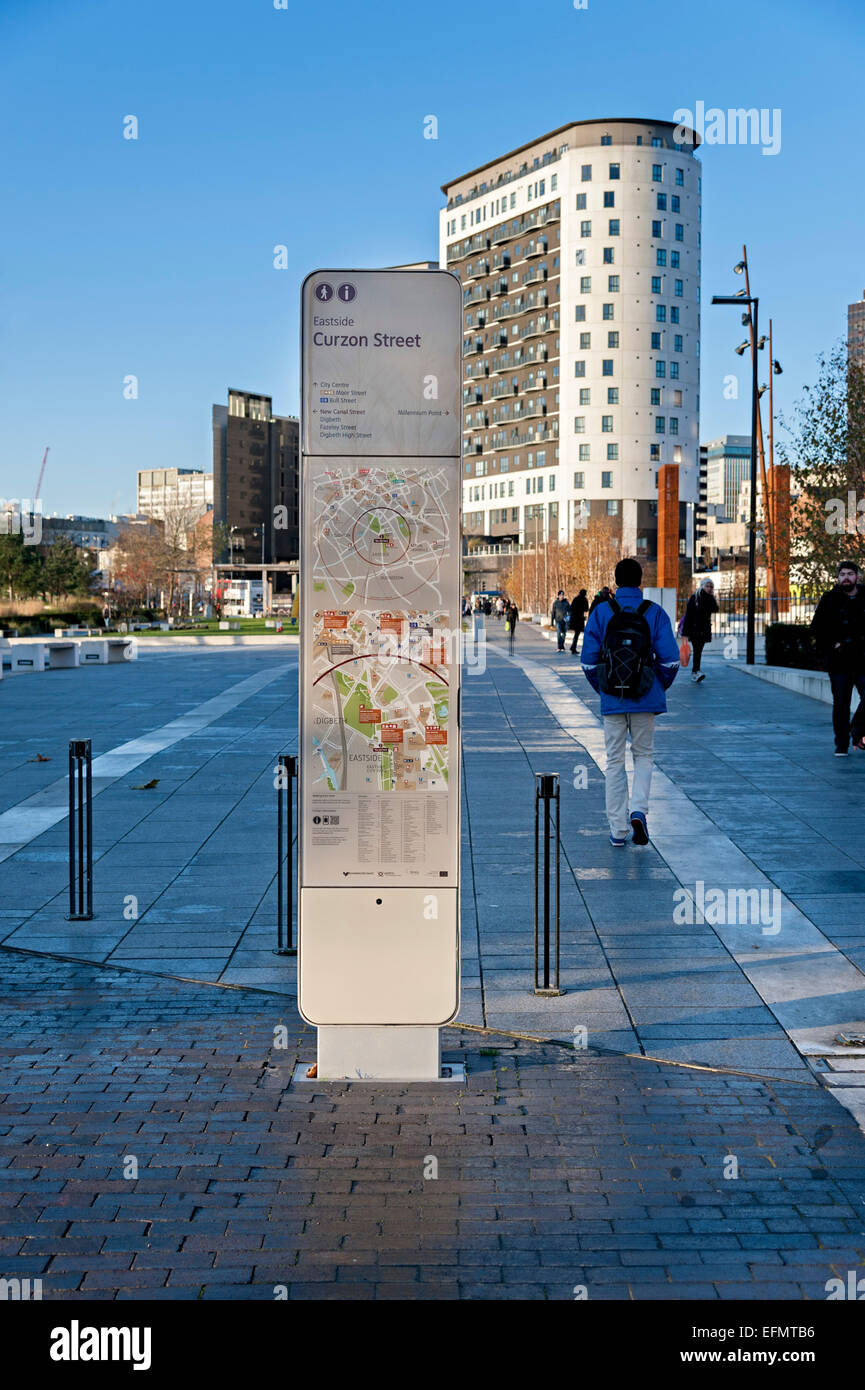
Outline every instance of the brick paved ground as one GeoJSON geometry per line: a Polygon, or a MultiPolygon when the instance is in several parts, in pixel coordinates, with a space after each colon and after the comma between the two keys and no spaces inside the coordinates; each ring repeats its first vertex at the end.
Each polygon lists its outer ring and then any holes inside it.
{"type": "Polygon", "coordinates": [[[562,1047],[450,1030],[444,1054],[468,1062],[466,1086],[287,1085],[297,1058],[313,1058],[313,1038],[284,996],[160,979],[144,974],[6,952],[1,953],[3,1077],[0,1093],[0,1275],[42,1278],[45,1299],[273,1299],[275,1286],[286,1285],[290,1299],[571,1299],[582,1284],[589,1299],[825,1299],[825,1281],[865,1263],[865,1139],[847,1112],[813,1080],[758,1080],[620,1055],[575,1054],[562,1047]],[[140,1165],[137,1181],[122,1176],[130,1156],[140,1165]],[[423,1178],[430,1156],[438,1161],[438,1179],[423,1178]],[[738,1178],[722,1176],[731,1157],[738,1162],[738,1178]],[[280,1027],[286,1026],[288,1047],[274,1046],[280,1027]]]}

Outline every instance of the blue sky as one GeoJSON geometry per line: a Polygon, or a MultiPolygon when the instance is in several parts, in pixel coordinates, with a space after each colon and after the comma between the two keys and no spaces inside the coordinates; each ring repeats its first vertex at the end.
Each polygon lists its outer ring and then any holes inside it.
{"type": "Polygon", "coordinates": [[[504,0],[473,7],[395,3],[272,6],[274,0],[120,0],[4,0],[0,9],[0,275],[3,284],[0,318],[0,497],[32,497],[44,445],[52,446],[43,490],[44,510],[102,515],[134,508],[136,469],[156,466],[211,467],[210,409],[233,386],[271,394],[280,414],[298,410],[298,291],[303,275],[318,265],[376,266],[436,256],[440,183],[570,120],[619,115],[670,119],[677,108],[755,106],[782,110],[782,152],[767,158],[754,146],[704,148],[702,439],[749,430],[746,369],[731,352],[742,336],[736,311],[709,307],[711,293],[732,293],[742,282],[730,272],[746,240],[763,322],[773,315],[776,353],[784,366],[775,403],[784,411],[815,372],[815,356],[846,331],[846,305],[865,288],[865,198],[858,99],[865,76],[865,9],[859,0],[767,0],[681,7],[649,0],[592,0],[578,12],[570,0],[504,0]],[[724,400],[723,376],[739,368],[740,400],[724,400]],[[273,269],[273,246],[289,246],[289,268],[273,269]],[[423,140],[423,117],[438,116],[438,140],[423,140]],[[139,140],[123,140],[123,117],[139,119],[139,140]],[[123,380],[138,376],[139,399],[123,399],[123,380]]]}

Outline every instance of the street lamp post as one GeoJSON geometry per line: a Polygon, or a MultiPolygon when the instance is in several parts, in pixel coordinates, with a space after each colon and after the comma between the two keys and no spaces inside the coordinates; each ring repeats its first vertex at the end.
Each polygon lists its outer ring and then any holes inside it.
{"type": "MultiPolygon", "coordinates": [[[[756,350],[752,355],[751,457],[748,575],[746,656],[747,664],[753,665],[755,661],[756,568],[757,476],[758,367],[756,350]]],[[[747,304],[751,306],[754,341],[758,342],[758,298],[741,292],[734,296],[712,296],[712,305],[738,305],[747,304]]]]}

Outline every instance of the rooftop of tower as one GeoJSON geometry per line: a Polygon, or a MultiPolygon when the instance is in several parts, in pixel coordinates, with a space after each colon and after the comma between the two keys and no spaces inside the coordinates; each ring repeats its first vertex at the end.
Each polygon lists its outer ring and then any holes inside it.
{"type": "Polygon", "coordinates": [[[490,176],[470,190],[462,190],[449,201],[449,205],[487,194],[534,169],[541,169],[559,159],[568,142],[559,138],[571,132],[588,133],[588,128],[598,128],[614,137],[616,143],[622,144],[622,131],[616,128],[633,126],[640,127],[648,136],[657,135],[664,139],[666,147],[689,153],[700,144],[700,137],[692,128],[686,127],[690,139],[683,143],[674,143],[670,134],[680,128],[672,121],[635,118],[614,117],[569,122],[544,135],[540,136],[453,179],[440,187],[445,196],[458,186],[467,183],[490,170],[490,176]],[[528,160],[520,160],[520,156],[547,144],[552,141],[548,149],[528,160]]]}

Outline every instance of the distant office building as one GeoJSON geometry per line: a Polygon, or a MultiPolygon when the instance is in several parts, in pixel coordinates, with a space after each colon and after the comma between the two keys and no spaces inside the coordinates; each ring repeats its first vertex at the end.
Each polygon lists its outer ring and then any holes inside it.
{"type": "Polygon", "coordinates": [[[106,551],[114,544],[118,531],[118,520],[71,515],[64,516],[42,516],[41,523],[42,532],[41,539],[43,545],[50,545],[61,539],[66,540],[78,548],[98,552],[106,551]]]}
{"type": "Polygon", "coordinates": [[[464,286],[464,450],[463,517],[466,536],[484,541],[569,539],[588,517],[611,518],[627,553],[656,558],[658,471],[663,464],[679,465],[679,553],[691,554],[693,510],[698,494],[701,167],[692,144],[676,143],[677,127],[667,121],[624,119],[572,122],[443,185],[447,205],[440,212],[440,264],[457,272],[464,286]]]}
{"type": "Polygon", "coordinates": [[[214,561],[250,565],[294,560],[298,558],[298,488],[299,422],[296,417],[274,416],[271,397],[230,389],[227,406],[213,405],[213,457],[214,561]]]}
{"type": "Polygon", "coordinates": [[[694,508],[694,565],[700,564],[707,531],[707,496],[708,488],[707,475],[708,469],[707,446],[700,445],[699,452],[698,500],[694,508]]]}
{"type": "Polygon", "coordinates": [[[183,515],[191,524],[213,506],[213,475],[200,470],[176,468],[138,470],[137,513],[162,520],[168,517],[183,515]]]}
{"type": "Polygon", "coordinates": [[[737,510],[742,483],[750,480],[751,454],[751,437],[726,435],[703,446],[706,453],[706,502],[714,511],[716,515],[722,514],[732,520],[737,518],[737,510]]]}
{"type": "Polygon", "coordinates": [[[865,292],[863,292],[863,299],[848,305],[848,355],[859,366],[865,368],[865,292]]]}

